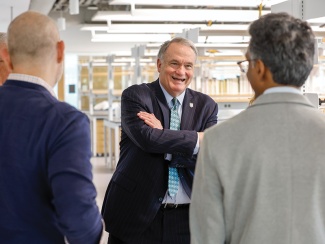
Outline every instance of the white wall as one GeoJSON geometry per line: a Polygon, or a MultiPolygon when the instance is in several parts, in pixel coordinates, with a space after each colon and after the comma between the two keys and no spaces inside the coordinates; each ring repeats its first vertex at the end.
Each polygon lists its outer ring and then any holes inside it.
{"type": "Polygon", "coordinates": [[[78,81],[79,77],[78,64],[78,56],[74,54],[67,54],[65,55],[64,74],[64,82],[65,80],[64,87],[64,93],[65,102],[66,102],[75,107],[78,108],[78,81]],[[69,85],[75,85],[75,93],[69,93],[69,85]]]}

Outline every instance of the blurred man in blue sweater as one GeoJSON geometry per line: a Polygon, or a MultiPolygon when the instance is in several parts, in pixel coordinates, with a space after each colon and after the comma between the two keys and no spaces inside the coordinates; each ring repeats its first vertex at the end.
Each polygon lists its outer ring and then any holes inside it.
{"type": "Polygon", "coordinates": [[[0,87],[0,218],[0,243],[66,243],[99,243],[102,234],[103,226],[100,214],[95,201],[96,191],[92,181],[89,121],[86,116],[68,104],[58,101],[52,89],[63,74],[64,44],[60,39],[56,24],[48,17],[39,13],[29,11],[20,15],[13,20],[8,29],[8,51],[3,51],[4,62],[13,70],[4,85],[0,87]]]}

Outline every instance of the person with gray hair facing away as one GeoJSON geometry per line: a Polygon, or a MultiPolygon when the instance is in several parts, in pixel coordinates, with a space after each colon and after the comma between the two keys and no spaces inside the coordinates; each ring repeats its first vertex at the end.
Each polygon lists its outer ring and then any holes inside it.
{"type": "Polygon", "coordinates": [[[63,71],[64,51],[64,43],[60,38],[58,29],[54,21],[47,16],[33,11],[27,11],[16,17],[10,24],[8,30],[8,50],[4,48],[3,55],[5,61],[12,71],[4,85],[0,87],[0,221],[0,243],[51,243],[56,244],[69,242],[78,244],[83,243],[91,244],[99,243],[103,232],[103,225],[98,207],[95,200],[96,196],[96,190],[92,180],[92,175],[89,120],[87,116],[68,104],[57,100],[53,88],[61,77],[63,71]]]}
{"type": "Polygon", "coordinates": [[[193,244],[325,244],[325,149],[325,116],[319,111],[301,94],[300,87],[304,84],[312,69],[315,51],[315,37],[309,24],[286,13],[270,13],[259,18],[250,25],[249,30],[251,37],[246,55],[246,60],[239,62],[242,71],[246,73],[249,81],[255,93],[256,99],[246,110],[229,120],[206,131],[196,165],[190,214],[191,240],[193,244]]]}
{"type": "Polygon", "coordinates": [[[11,71],[9,67],[7,66],[2,57],[2,50],[7,48],[7,37],[6,33],[4,33],[0,32],[0,86],[4,83],[8,76],[11,71]]]}

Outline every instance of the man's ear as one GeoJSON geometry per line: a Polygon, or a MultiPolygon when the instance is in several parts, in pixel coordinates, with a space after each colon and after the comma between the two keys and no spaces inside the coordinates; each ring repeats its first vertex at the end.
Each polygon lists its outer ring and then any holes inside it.
{"type": "Polygon", "coordinates": [[[64,59],[64,53],[65,45],[63,41],[59,41],[57,44],[57,61],[58,63],[62,63],[64,59]]]}
{"type": "Polygon", "coordinates": [[[162,64],[161,59],[158,58],[157,61],[157,68],[159,74],[160,72],[161,66],[162,64]]]}
{"type": "Polygon", "coordinates": [[[255,66],[256,74],[261,78],[259,79],[263,79],[265,75],[266,69],[266,67],[264,63],[259,59],[258,58],[255,62],[255,66]]]}
{"type": "Polygon", "coordinates": [[[10,70],[10,72],[13,68],[13,67],[9,53],[9,52],[7,47],[4,47],[0,49],[0,53],[3,60],[5,64],[10,70]]]}
{"type": "Polygon", "coordinates": [[[256,65],[257,68],[256,73],[259,78],[259,80],[263,82],[264,85],[268,88],[273,86],[272,84],[274,83],[272,74],[269,69],[264,63],[263,61],[259,60],[257,60],[256,65]]]}
{"type": "Polygon", "coordinates": [[[260,82],[261,87],[264,93],[264,91],[269,88],[276,86],[275,82],[273,80],[273,76],[269,69],[264,63],[263,61],[259,60],[257,60],[256,65],[256,74],[260,82]]]}

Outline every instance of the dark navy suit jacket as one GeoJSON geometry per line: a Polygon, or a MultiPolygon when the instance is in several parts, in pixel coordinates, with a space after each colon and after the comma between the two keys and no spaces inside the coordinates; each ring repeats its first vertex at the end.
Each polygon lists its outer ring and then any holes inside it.
{"type": "Polygon", "coordinates": [[[168,186],[168,165],[172,164],[179,168],[180,178],[186,192],[190,195],[191,191],[196,160],[196,156],[192,155],[197,142],[197,132],[202,132],[207,128],[217,123],[217,116],[218,108],[216,103],[206,95],[187,88],[182,107],[181,130],[177,131],[169,129],[170,110],[158,80],[148,84],[134,85],[123,91],[121,105],[122,135],[120,145],[120,159],[107,189],[103,205],[102,212],[106,225],[106,230],[110,233],[125,241],[131,240],[144,231],[150,225],[161,205],[168,186]],[[138,111],[143,111],[154,114],[156,118],[160,121],[165,129],[161,130],[150,128],[137,116],[138,111]],[[166,161],[164,157],[165,152],[173,155],[172,162],[166,161]]]}
{"type": "Polygon", "coordinates": [[[96,243],[100,237],[102,228],[101,216],[95,201],[96,191],[92,182],[89,121],[86,116],[71,106],[56,99],[43,87],[36,84],[15,80],[7,80],[0,90],[0,243],[42,243],[53,244],[64,243],[64,236],[68,237],[69,243],[96,243]]]}

